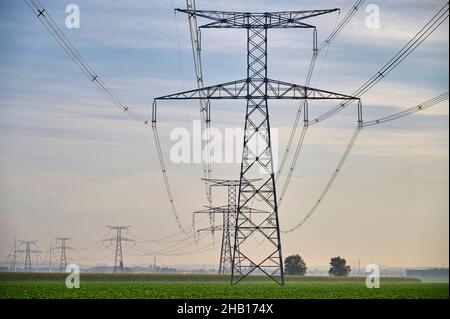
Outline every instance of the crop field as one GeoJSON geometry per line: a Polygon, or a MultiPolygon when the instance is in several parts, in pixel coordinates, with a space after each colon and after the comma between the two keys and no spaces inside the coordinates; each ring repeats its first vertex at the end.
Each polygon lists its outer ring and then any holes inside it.
{"type": "Polygon", "coordinates": [[[344,278],[314,277],[287,277],[286,285],[282,287],[272,282],[262,281],[260,277],[255,276],[236,286],[229,285],[229,276],[207,275],[160,275],[126,274],[117,275],[105,274],[81,274],[79,289],[68,289],[65,285],[65,274],[55,274],[35,273],[31,274],[17,273],[0,273],[0,298],[61,298],[66,299],[79,298],[83,299],[100,298],[132,298],[169,299],[173,298],[192,299],[214,298],[219,299],[226,298],[243,299],[247,298],[292,299],[337,299],[344,298],[357,299],[386,298],[390,299],[401,298],[437,298],[441,299],[449,297],[448,283],[423,283],[415,279],[401,278],[381,278],[381,287],[377,289],[367,289],[363,278],[352,277],[344,278]]]}

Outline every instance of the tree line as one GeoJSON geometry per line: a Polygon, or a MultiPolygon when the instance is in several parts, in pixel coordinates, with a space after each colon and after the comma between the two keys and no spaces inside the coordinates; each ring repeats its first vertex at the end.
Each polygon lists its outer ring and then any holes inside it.
{"type": "MultiPolygon", "coordinates": [[[[296,254],[297,255],[291,255],[285,258],[284,263],[284,270],[287,275],[297,275],[304,276],[308,268],[307,267],[305,262],[300,255],[296,254]]],[[[339,256],[335,257],[332,257],[329,262],[330,268],[328,272],[330,276],[348,276],[351,271],[351,267],[347,264],[346,259],[339,256]]]]}

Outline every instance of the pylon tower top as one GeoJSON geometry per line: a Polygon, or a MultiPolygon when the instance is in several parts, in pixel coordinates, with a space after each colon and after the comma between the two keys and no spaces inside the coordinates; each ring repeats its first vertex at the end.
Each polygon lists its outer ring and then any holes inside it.
{"type": "Polygon", "coordinates": [[[256,29],[283,28],[315,28],[315,26],[303,22],[303,20],[332,12],[339,11],[338,7],[333,9],[316,10],[294,11],[266,12],[262,13],[239,12],[219,11],[196,10],[176,9],[178,11],[208,19],[213,20],[214,22],[200,26],[200,28],[233,28],[256,29]]]}

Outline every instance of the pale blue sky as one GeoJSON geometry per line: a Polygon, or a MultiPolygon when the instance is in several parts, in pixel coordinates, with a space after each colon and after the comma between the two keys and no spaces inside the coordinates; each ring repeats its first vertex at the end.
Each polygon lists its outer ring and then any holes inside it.
{"type": "MultiPolygon", "coordinates": [[[[19,239],[39,239],[44,249],[52,236],[67,235],[74,236],[74,246],[85,247],[105,236],[105,225],[117,223],[130,224],[147,237],[160,237],[177,231],[166,197],[150,130],[131,121],[108,102],[83,75],[31,12],[24,1],[0,0],[0,256],[8,254],[15,236],[19,239]]],[[[293,234],[282,236],[285,254],[299,252],[312,265],[326,265],[330,255],[343,255],[349,259],[398,266],[428,266],[448,264],[448,103],[443,103],[427,111],[363,132],[341,175],[323,205],[305,226],[293,234]]],[[[82,55],[113,90],[139,113],[148,117],[153,97],[196,87],[186,17],[179,13],[175,18],[173,7],[184,7],[184,1],[102,1],[98,0],[58,1],[40,1],[82,55]],[[77,3],[81,11],[81,29],[64,29],[65,8],[68,3],[77,3]]],[[[367,29],[365,23],[364,6],[319,60],[311,84],[320,88],[349,94],[361,85],[402,47],[442,5],[445,1],[370,1],[381,8],[381,29],[367,29]]],[[[448,90],[448,20],[405,61],[364,97],[365,117],[370,120],[420,103],[448,90]]],[[[332,171],[352,132],[355,110],[351,108],[310,131],[280,216],[284,229],[301,219],[317,197],[332,171]]],[[[237,30],[206,30],[202,33],[205,84],[212,84],[245,78],[245,32],[237,30]]],[[[299,30],[276,30],[269,33],[269,73],[271,78],[303,84],[311,53],[311,32],[299,30]]],[[[183,223],[189,225],[192,210],[202,209],[201,165],[169,165],[168,169],[183,223]]],[[[259,11],[317,9],[349,6],[352,1],[208,1],[197,0],[198,8],[207,9],[259,11]]],[[[172,127],[185,126],[198,117],[198,104],[170,102],[160,106],[161,136],[167,158],[171,143],[167,137],[172,127]]],[[[243,122],[244,104],[237,102],[213,102],[212,122],[221,127],[240,127],[243,122]]],[[[271,106],[272,125],[280,130],[280,149],[286,142],[297,105],[292,102],[273,102],[271,106]]],[[[324,40],[336,22],[337,14],[311,20],[319,29],[319,42],[324,40]]],[[[216,177],[238,176],[238,165],[215,165],[216,177]]],[[[195,257],[199,262],[214,263],[218,258],[218,249],[195,257]]],[[[335,104],[317,104],[310,107],[312,116],[318,115],[335,104]]],[[[186,257],[160,257],[161,263],[172,264],[184,262],[186,257]]],[[[153,262],[152,258],[128,257],[134,263],[153,262]]]]}

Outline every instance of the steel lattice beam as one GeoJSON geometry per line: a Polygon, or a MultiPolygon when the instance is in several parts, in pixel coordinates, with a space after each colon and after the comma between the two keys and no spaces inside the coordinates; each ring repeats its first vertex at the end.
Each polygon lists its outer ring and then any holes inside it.
{"type": "Polygon", "coordinates": [[[211,100],[228,99],[247,99],[250,97],[257,99],[276,99],[303,100],[301,99],[316,100],[332,99],[343,100],[354,100],[359,98],[348,95],[314,88],[276,80],[260,78],[250,80],[245,79],[223,83],[198,89],[190,90],[155,98],[155,100],[190,100],[207,99],[211,100]],[[267,86],[267,93],[265,89],[267,86]]]}
{"type": "Polygon", "coordinates": [[[315,28],[312,25],[302,22],[303,20],[317,16],[340,10],[338,9],[314,10],[298,11],[292,11],[270,12],[260,13],[238,12],[216,11],[195,10],[175,9],[178,11],[215,21],[213,22],[199,27],[202,28],[251,28],[255,29],[282,28],[315,28]]]}

